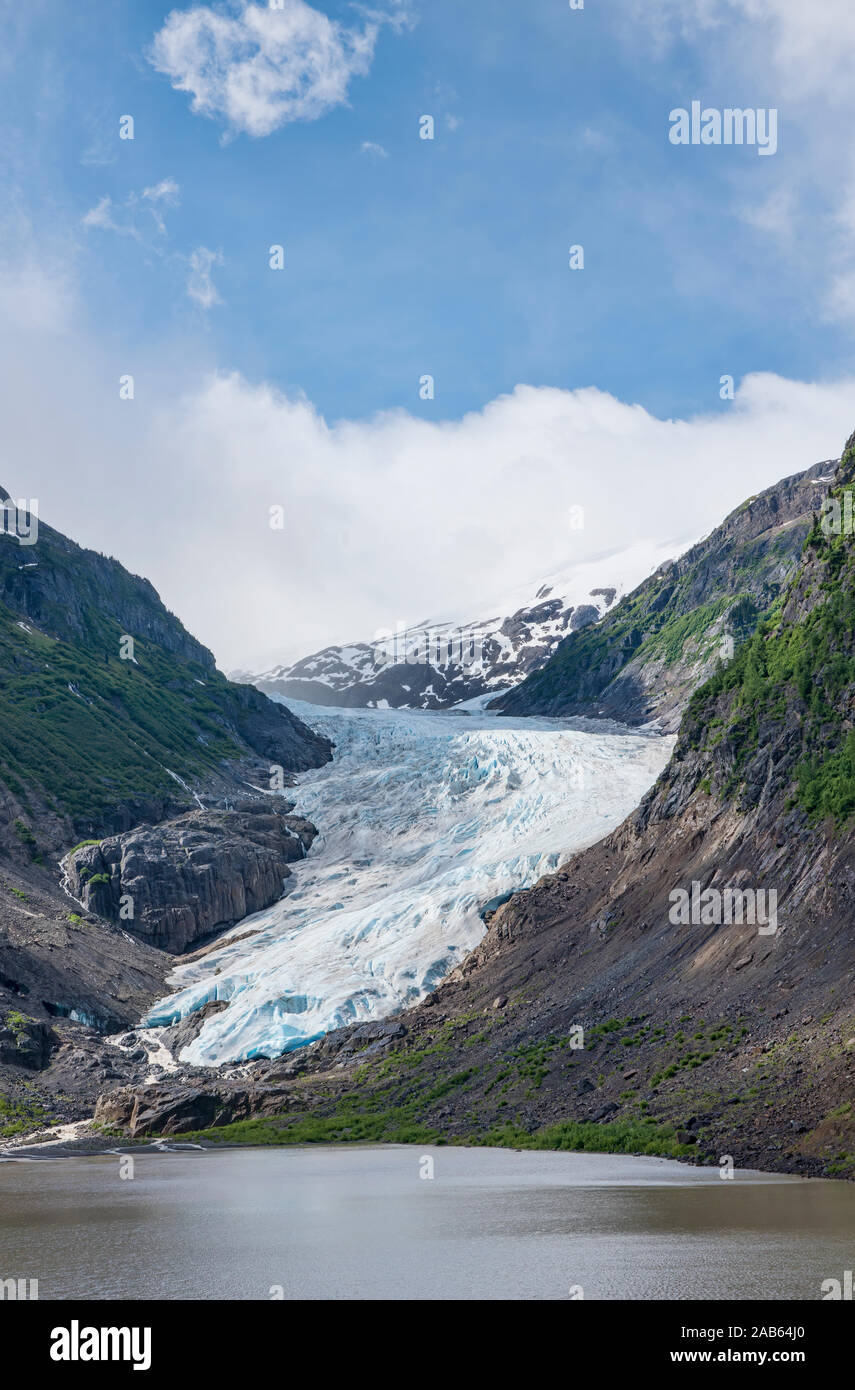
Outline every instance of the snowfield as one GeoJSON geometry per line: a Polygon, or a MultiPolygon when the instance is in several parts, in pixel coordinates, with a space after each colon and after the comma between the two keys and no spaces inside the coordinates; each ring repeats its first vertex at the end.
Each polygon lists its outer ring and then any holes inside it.
{"type": "Polygon", "coordinates": [[[284,899],[233,927],[205,959],[179,967],[169,980],[175,992],[150,1010],[148,1026],[169,1025],[216,999],[229,1006],[207,1020],[180,1060],[205,1066],[277,1054],[299,1047],[344,1024],[385,1016],[429,993],[479,941],[486,930],[481,913],[611,831],[634,808],[665,765],[674,741],[596,722],[498,718],[475,710],[468,714],[319,708],[288,701],[298,715],[337,744],[333,763],[303,775],[289,796],[321,832],[307,859],[296,866],[284,899]]]}

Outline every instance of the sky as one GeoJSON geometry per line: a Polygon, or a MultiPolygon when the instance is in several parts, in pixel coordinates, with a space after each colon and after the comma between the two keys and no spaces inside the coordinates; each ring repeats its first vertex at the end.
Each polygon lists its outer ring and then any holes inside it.
{"type": "Polygon", "coordinates": [[[146,576],[225,668],[255,669],[490,598],[543,573],[648,540],[683,546],[709,530],[748,495],[839,450],[855,426],[855,147],[852,142],[855,9],[848,0],[576,0],[394,0],[166,5],[150,0],[35,0],[0,6],[0,481],[14,497],[36,498],[43,519],[146,576]],[[777,146],[673,143],[672,111],[775,110],[777,146]]]}

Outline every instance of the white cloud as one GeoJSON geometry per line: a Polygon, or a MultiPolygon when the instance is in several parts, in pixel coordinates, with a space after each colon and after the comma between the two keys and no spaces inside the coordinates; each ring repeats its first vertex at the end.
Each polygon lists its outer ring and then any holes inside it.
{"type": "Polygon", "coordinates": [[[796,200],[794,190],[788,185],[783,185],[771,193],[760,203],[744,206],[740,211],[741,219],[756,229],[785,243],[791,242],[794,235],[794,225],[796,214],[796,200]]]}
{"type": "MultiPolygon", "coordinates": [[[[328,423],[310,401],[231,374],[202,373],[184,335],[150,349],[137,345],[130,368],[116,329],[89,336],[76,321],[70,277],[55,274],[65,254],[51,246],[49,273],[31,256],[0,266],[0,320],[15,327],[0,338],[0,398],[6,471],[0,482],[14,495],[39,497],[44,520],[150,578],[166,602],[227,666],[257,667],[444,611],[481,612],[483,601],[559,568],[650,539],[679,546],[711,528],[752,493],[823,458],[835,456],[855,426],[855,378],[812,384],[759,373],[741,382],[734,405],[685,419],[663,419],[594,387],[572,391],[522,385],[458,419],[425,419],[400,410],[328,423]],[[119,375],[134,371],[138,398],[131,404],[119,398],[119,375]],[[269,528],[270,507],[285,507],[285,530],[269,528]],[[585,529],[573,529],[571,508],[584,508],[585,529]],[[102,485],[105,457],[115,485],[102,485]]],[[[220,253],[197,246],[192,266],[201,305],[216,303],[209,275],[220,253]]]]}
{"type": "Polygon", "coordinates": [[[388,151],[381,145],[371,141],[363,141],[360,147],[360,152],[380,159],[384,159],[388,158],[388,151]]]}
{"type": "Polygon", "coordinates": [[[21,264],[0,266],[0,320],[7,329],[34,331],[59,334],[70,329],[75,299],[75,293],[69,280],[54,266],[48,270],[33,260],[21,264]]]}
{"type": "Polygon", "coordinates": [[[230,133],[243,132],[256,137],[265,136],[290,122],[315,120],[337,106],[346,103],[350,81],[369,72],[379,27],[390,15],[371,15],[362,30],[346,27],[300,0],[282,0],[281,8],[241,1],[226,8],[203,5],[171,12],[154,39],[149,57],[154,67],[169,77],[174,88],[192,94],[191,109],[196,113],[223,121],[230,133]]]}
{"type": "Polygon", "coordinates": [[[623,0],[624,8],[633,21],[647,28],[662,49],[677,37],[707,49],[715,42],[727,47],[730,55],[754,73],[771,68],[786,84],[780,91],[788,102],[818,95],[830,103],[851,101],[851,73],[855,52],[855,11],[850,0],[659,0],[653,6],[647,0],[623,0]]]}
{"type": "Polygon", "coordinates": [[[39,496],[44,520],[150,578],[166,602],[227,667],[257,667],[444,611],[480,611],[483,602],[558,568],[645,540],[685,542],[710,529],[748,495],[820,459],[836,455],[855,426],[855,378],[817,385],[757,374],[742,382],[732,407],[684,420],[664,420],[595,388],[571,391],[523,385],[459,419],[431,421],[400,411],[328,423],[309,401],[233,375],[199,375],[183,341],[134,358],[138,400],[130,404],[119,400],[118,378],[125,361],[114,340],[42,331],[69,324],[65,289],[33,268],[27,277],[0,274],[0,315],[10,295],[17,328],[0,343],[0,398],[7,472],[0,482],[15,495],[39,496]],[[269,528],[270,507],[285,507],[285,530],[269,528]],[[572,506],[585,508],[585,529],[575,531],[569,519],[572,506]],[[103,488],[103,458],[110,458],[115,486],[103,488]]]}
{"type": "Polygon", "coordinates": [[[757,41],[767,52],[771,46],[772,61],[786,80],[786,98],[820,95],[831,103],[851,101],[851,75],[855,52],[855,11],[850,0],[747,0],[730,0],[726,6],[717,6],[724,23],[728,22],[728,9],[742,15],[753,25],[757,41]],[[842,90],[837,84],[838,76],[843,82],[842,90]]]}
{"type": "Polygon", "coordinates": [[[690,99],[702,99],[714,106],[732,105],[735,91],[743,107],[773,107],[779,111],[780,151],[762,172],[749,165],[732,164],[733,213],[767,240],[774,237],[784,258],[782,273],[803,274],[807,239],[820,283],[816,290],[817,318],[833,317],[855,329],[847,285],[855,273],[855,160],[848,135],[855,117],[855,97],[851,77],[855,56],[855,6],[851,0],[656,0],[619,0],[622,36],[647,64],[651,55],[642,48],[646,35],[658,56],[671,62],[677,52],[680,64],[664,69],[659,79],[674,84],[673,106],[685,106],[690,99]],[[682,74],[688,67],[675,46],[678,42],[694,49],[691,85],[688,89],[682,74]]]}
{"type": "Polygon", "coordinates": [[[111,198],[106,195],[99,200],[98,204],[87,212],[82,220],[82,225],[87,228],[95,228],[118,231],[122,230],[115,221],[113,215],[113,206],[111,198]]]}
{"type": "Polygon", "coordinates": [[[187,295],[205,311],[222,301],[213,283],[211,273],[213,267],[223,263],[221,254],[200,246],[193,251],[189,257],[190,273],[187,286],[187,295]]]}
{"type": "Polygon", "coordinates": [[[142,198],[154,204],[165,202],[169,205],[176,205],[178,201],[180,190],[178,183],[172,178],[165,178],[155,185],[145,188],[142,194],[142,198]]]}
{"type": "Polygon", "coordinates": [[[842,322],[851,325],[855,324],[855,270],[847,270],[835,276],[827,294],[824,305],[824,319],[829,322],[842,322]]]}
{"type": "Polygon", "coordinates": [[[743,382],[732,409],[685,420],[663,420],[594,388],[572,391],[522,386],[458,420],[430,423],[401,411],[331,424],[303,397],[289,397],[231,374],[210,377],[181,399],[165,404],[144,447],[162,471],[157,494],[171,502],[162,512],[156,536],[134,550],[190,627],[213,645],[226,665],[259,666],[446,610],[462,612],[554,569],[644,540],[674,541],[674,552],[718,523],[750,494],[825,457],[836,455],[855,424],[855,380],[815,386],[761,373],[743,382]],[[285,530],[270,530],[269,510],[278,504],[285,508],[285,530]],[[575,531],[567,520],[576,505],[585,508],[585,530],[575,531]]]}

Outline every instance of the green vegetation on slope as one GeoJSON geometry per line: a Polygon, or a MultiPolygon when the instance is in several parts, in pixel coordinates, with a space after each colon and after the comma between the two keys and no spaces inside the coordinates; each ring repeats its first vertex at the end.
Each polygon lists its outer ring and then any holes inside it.
{"type": "Polygon", "coordinates": [[[253,687],[233,684],[216,670],[213,657],[163,605],[151,585],[106,557],[79,547],[48,526],[40,526],[37,544],[23,549],[10,537],[0,536],[0,776],[22,808],[11,831],[35,860],[39,854],[38,823],[45,806],[91,834],[111,825],[117,810],[136,818],[162,806],[192,806],[194,797],[180,783],[197,781],[254,752],[292,771],[324,760],[324,746],[283,707],[275,705],[253,687]]]}
{"type": "MultiPolygon", "coordinates": [[[[50,806],[77,819],[98,819],[103,812],[120,802],[175,796],[181,790],[166,768],[184,779],[216,767],[224,758],[239,756],[243,749],[234,730],[229,728],[225,707],[229,684],[221,675],[166,654],[157,645],[137,641],[135,663],[119,659],[119,640],[123,633],[107,619],[85,649],[20,627],[11,612],[0,604],[0,725],[4,734],[0,750],[0,777],[20,796],[27,787],[38,787],[50,806]]],[[[32,835],[24,825],[19,838],[32,841],[32,835]]]]}
{"type": "MultiPolygon", "coordinates": [[[[831,816],[840,823],[855,812],[855,732],[851,729],[855,702],[855,536],[846,533],[826,535],[817,519],[805,542],[802,567],[793,580],[787,597],[779,601],[748,643],[694,695],[688,706],[684,728],[689,745],[701,748],[725,741],[731,756],[731,773],[721,789],[726,797],[734,794],[752,757],[789,723],[802,751],[794,771],[797,803],[812,816],[831,816]]],[[[842,461],[837,486],[830,496],[838,499],[854,485],[855,448],[849,448],[842,461]]]]}
{"type": "Polygon", "coordinates": [[[686,561],[657,573],[622,600],[600,623],[568,636],[542,670],[531,675],[502,705],[513,710],[518,694],[524,704],[549,705],[556,700],[569,706],[595,701],[630,662],[636,665],[654,661],[672,667],[682,660],[708,661],[719,645],[719,619],[724,619],[737,644],[751,636],[762,613],[774,602],[780,592],[776,572],[794,547],[791,535],[769,543],[765,537],[755,538],[727,551],[726,567],[717,574],[706,556],[693,561],[691,552],[686,561]],[[701,580],[702,568],[710,568],[701,580]]]}
{"type": "Polygon", "coordinates": [[[375,1143],[452,1144],[520,1149],[653,1155],[676,1158],[693,1155],[693,1148],[678,1141],[671,1126],[660,1126],[651,1121],[621,1121],[610,1123],[564,1121],[530,1132],[512,1121],[448,1140],[438,1128],[420,1122],[415,1116],[413,1104],[382,1111],[361,1108],[358,1101],[347,1099],[333,1115],[292,1118],[287,1115],[241,1121],[226,1126],[182,1135],[184,1141],[267,1146],[368,1142],[375,1143]]]}

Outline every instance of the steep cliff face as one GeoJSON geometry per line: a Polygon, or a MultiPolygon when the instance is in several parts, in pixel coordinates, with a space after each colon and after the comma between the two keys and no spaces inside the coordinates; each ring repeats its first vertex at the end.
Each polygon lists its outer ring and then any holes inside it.
{"type": "Polygon", "coordinates": [[[268,787],[272,764],[288,775],[327,761],[331,748],[288,711],[250,686],[232,684],[216,670],[213,656],[164,608],[152,586],[110,559],[81,548],[40,521],[36,544],[22,545],[14,534],[0,533],[0,851],[23,863],[38,860],[79,839],[128,829],[143,820],[157,821],[197,805],[195,793],[216,799],[245,793],[247,782],[268,787]]]}
{"type": "Polygon", "coordinates": [[[713,673],[721,655],[745,641],[791,579],[814,516],[822,504],[835,464],[821,463],[751,498],[703,541],[675,561],[666,564],[618,604],[598,625],[567,637],[548,662],[513,691],[498,700],[495,707],[508,714],[581,715],[613,718],[632,725],[656,719],[666,731],[674,731],[690,694],[713,673]]]}

